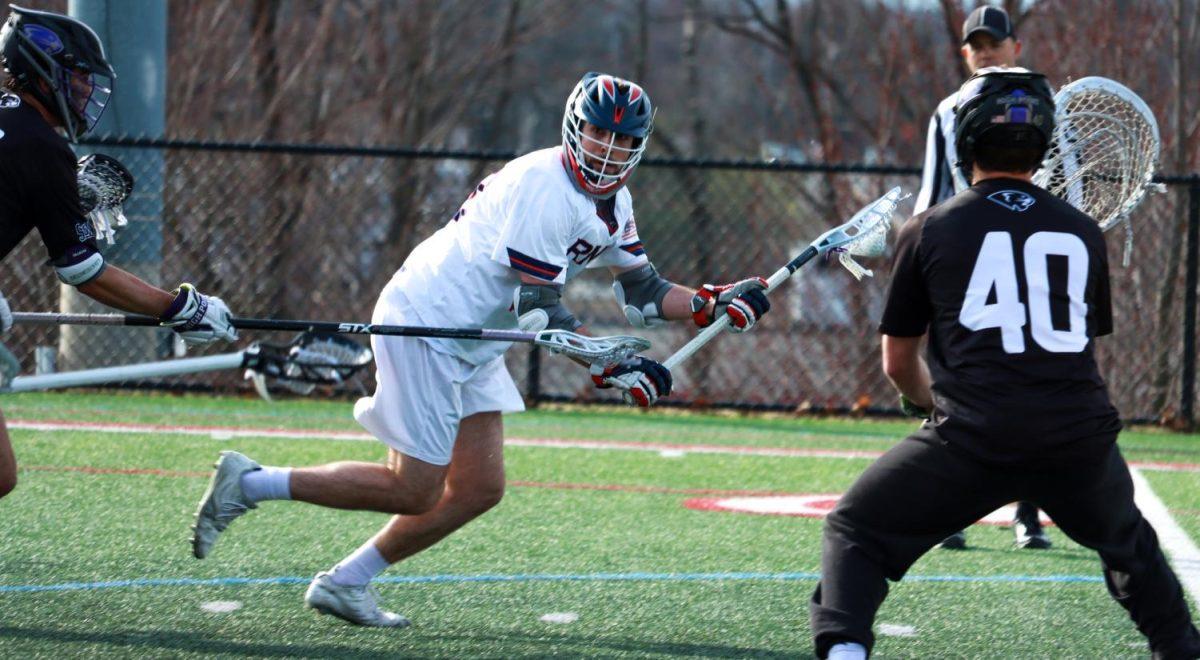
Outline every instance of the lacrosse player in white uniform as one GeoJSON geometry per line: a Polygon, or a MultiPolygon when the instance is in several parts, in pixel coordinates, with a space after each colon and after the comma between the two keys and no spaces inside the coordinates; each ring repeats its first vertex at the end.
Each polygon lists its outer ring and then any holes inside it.
{"type": "MultiPolygon", "coordinates": [[[[639,85],[605,74],[586,73],[565,104],[562,145],[521,156],[479,184],[446,226],[417,246],[381,294],[372,323],[432,326],[579,330],[582,325],[561,302],[562,286],[588,267],[607,267],[613,272],[615,296],[633,327],[647,327],[671,320],[692,318],[701,327],[728,313],[733,331],[748,331],[769,308],[762,277],[695,290],[668,282],[652,267],[638,236],[626,181],[643,155],[654,115],[648,96],[639,85]]],[[[229,522],[265,500],[292,499],[335,508],[378,511],[395,515],[381,531],[329,571],[317,574],[304,596],[307,606],[359,625],[397,627],[410,623],[405,617],[381,610],[368,583],[388,566],[429,547],[499,503],[505,490],[501,413],[524,410],[523,401],[502,359],[508,343],[378,336],[371,338],[378,369],[375,395],[357,401],[355,419],[390,448],[387,464],[345,462],[310,468],[263,467],[237,452],[223,452],[198,512],[193,537],[194,556],[204,558],[229,522]]],[[[658,362],[637,355],[609,367],[590,368],[595,386],[621,388],[629,401],[645,407],[671,392],[671,373],[658,362]]]]}

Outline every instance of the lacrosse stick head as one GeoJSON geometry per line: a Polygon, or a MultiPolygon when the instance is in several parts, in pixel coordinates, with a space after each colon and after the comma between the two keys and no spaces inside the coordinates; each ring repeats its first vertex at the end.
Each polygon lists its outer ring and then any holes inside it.
{"type": "Polygon", "coordinates": [[[839,261],[857,280],[873,276],[873,271],[862,266],[852,258],[856,256],[868,258],[882,256],[886,250],[893,216],[900,202],[910,197],[898,185],[876,200],[860,209],[848,222],[825,233],[814,244],[820,253],[833,252],[838,253],[839,261]]]}
{"type": "Polygon", "coordinates": [[[555,353],[578,359],[590,365],[594,364],[607,365],[614,364],[650,348],[651,341],[638,337],[624,336],[590,337],[563,330],[547,330],[537,333],[534,343],[544,347],[555,353]]]}
{"type": "Polygon", "coordinates": [[[268,379],[298,394],[309,395],[317,385],[339,385],[349,380],[372,361],[374,355],[370,349],[340,335],[319,333],[303,333],[287,345],[260,343],[247,350],[248,357],[245,378],[252,380],[256,390],[265,400],[271,400],[268,387],[268,379]]]}
{"type": "Polygon", "coordinates": [[[115,243],[115,230],[125,226],[128,221],[123,212],[123,205],[134,189],[134,179],[128,170],[116,159],[106,155],[97,153],[84,156],[78,160],[77,172],[79,195],[82,209],[92,224],[98,239],[106,240],[110,245],[115,243]]]}
{"type": "Polygon", "coordinates": [[[1108,230],[1127,218],[1152,186],[1151,180],[1158,163],[1160,144],[1159,130],[1154,116],[1144,101],[1128,88],[1110,79],[1099,77],[1085,77],[1065,86],[1055,95],[1056,125],[1051,144],[1040,169],[1034,174],[1034,183],[1065,200],[1097,221],[1103,230],[1108,230]]]}

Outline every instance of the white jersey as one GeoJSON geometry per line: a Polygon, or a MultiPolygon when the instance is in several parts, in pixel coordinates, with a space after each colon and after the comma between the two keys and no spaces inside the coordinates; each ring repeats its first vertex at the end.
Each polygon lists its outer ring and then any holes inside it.
{"type": "MultiPolygon", "coordinates": [[[[576,189],[561,160],[561,147],[538,150],[514,160],[479,184],[448,224],[416,247],[382,292],[373,322],[443,327],[517,329],[514,301],[522,272],[556,284],[564,284],[587,268],[611,266],[622,270],[648,263],[634,221],[631,195],[625,187],[609,200],[595,200],[576,189]]],[[[511,343],[428,338],[434,348],[479,366],[501,355],[511,343]]]]}

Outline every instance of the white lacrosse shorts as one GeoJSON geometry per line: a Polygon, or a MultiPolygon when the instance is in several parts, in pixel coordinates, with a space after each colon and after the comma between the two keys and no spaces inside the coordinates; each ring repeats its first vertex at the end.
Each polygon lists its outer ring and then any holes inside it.
{"type": "Polygon", "coordinates": [[[371,342],[376,364],[376,390],[372,396],[359,399],[354,406],[354,418],[376,438],[403,454],[436,465],[449,465],[461,418],[475,414],[493,411],[507,413],[526,410],[522,398],[501,356],[477,366],[451,355],[437,351],[419,337],[373,336],[371,342]]]}

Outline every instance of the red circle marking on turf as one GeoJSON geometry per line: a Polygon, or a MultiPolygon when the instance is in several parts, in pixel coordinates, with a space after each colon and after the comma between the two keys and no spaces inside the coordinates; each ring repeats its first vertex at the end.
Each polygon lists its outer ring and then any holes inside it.
{"type": "MultiPolygon", "coordinates": [[[[798,494],[790,495],[691,498],[685,501],[683,506],[694,510],[819,518],[825,517],[837,503],[842,494],[798,494]]],[[[1003,507],[981,519],[977,524],[1001,525],[1006,526],[1011,524],[1016,508],[1015,503],[1003,507]]],[[[1038,512],[1043,525],[1053,525],[1044,512],[1038,512]]]]}

